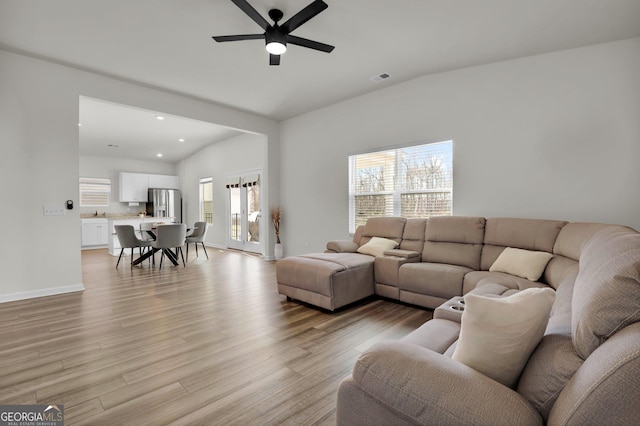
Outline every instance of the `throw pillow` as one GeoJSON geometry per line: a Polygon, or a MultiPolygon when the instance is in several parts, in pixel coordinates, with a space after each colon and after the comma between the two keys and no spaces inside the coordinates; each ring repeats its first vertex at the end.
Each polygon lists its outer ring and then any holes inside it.
{"type": "Polygon", "coordinates": [[[529,357],[542,338],[546,327],[556,293],[550,288],[530,288],[507,297],[490,297],[467,293],[465,297],[465,309],[462,315],[460,336],[452,358],[509,387],[514,387],[522,370],[526,364],[529,357]]]}
{"type": "Polygon", "coordinates": [[[489,271],[494,272],[503,272],[518,276],[533,281],[537,281],[544,271],[553,254],[541,251],[533,251],[507,247],[502,252],[490,268],[489,271]]]}
{"type": "Polygon", "coordinates": [[[392,240],[384,238],[378,237],[373,237],[369,242],[358,248],[358,252],[362,254],[366,254],[374,256],[383,256],[384,251],[393,249],[398,246],[398,243],[392,240]]]}

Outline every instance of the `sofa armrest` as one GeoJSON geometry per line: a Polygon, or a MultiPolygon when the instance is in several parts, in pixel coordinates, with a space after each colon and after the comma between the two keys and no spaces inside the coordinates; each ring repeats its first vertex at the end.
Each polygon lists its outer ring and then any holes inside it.
{"type": "Polygon", "coordinates": [[[358,248],[359,248],[358,244],[352,241],[348,240],[334,240],[328,242],[326,246],[327,252],[346,253],[356,253],[358,248]]]}
{"type": "Polygon", "coordinates": [[[406,263],[414,263],[420,261],[420,254],[417,252],[402,250],[386,250],[383,256],[379,256],[375,258],[374,269],[374,275],[376,283],[394,286],[398,287],[398,282],[399,270],[402,265],[406,263]],[[394,253],[391,255],[388,253],[394,253]]]}
{"type": "Polygon", "coordinates": [[[513,390],[450,358],[408,342],[395,341],[378,343],[361,355],[353,369],[353,379],[362,389],[368,395],[390,409],[421,424],[523,425],[543,425],[543,418],[526,399],[513,390]]]}
{"type": "Polygon", "coordinates": [[[391,256],[404,258],[409,259],[418,258],[422,255],[418,252],[409,250],[393,249],[391,250],[387,250],[382,253],[386,256],[391,256]]]}

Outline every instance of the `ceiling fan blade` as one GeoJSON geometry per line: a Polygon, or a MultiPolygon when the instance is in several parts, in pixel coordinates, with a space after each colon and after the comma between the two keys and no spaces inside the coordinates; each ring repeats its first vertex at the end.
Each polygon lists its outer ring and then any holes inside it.
{"type": "Polygon", "coordinates": [[[236,41],[245,40],[264,39],[264,34],[247,34],[245,35],[238,35],[218,36],[214,36],[212,37],[215,41],[220,42],[236,41]]]}
{"type": "Polygon", "coordinates": [[[285,28],[287,33],[291,32],[318,14],[329,7],[324,1],[320,0],[315,0],[310,4],[288,20],[280,26],[285,28]]]}
{"type": "Polygon", "coordinates": [[[334,49],[334,46],[303,38],[295,36],[289,35],[287,37],[287,42],[291,44],[297,45],[329,53],[334,49]]]}
{"type": "Polygon", "coordinates": [[[261,15],[245,0],[230,0],[237,6],[247,15],[259,25],[262,29],[266,31],[266,30],[271,24],[261,15]]]}
{"type": "Polygon", "coordinates": [[[270,65],[276,65],[276,66],[280,64],[280,55],[276,55],[270,54],[270,65]]]}

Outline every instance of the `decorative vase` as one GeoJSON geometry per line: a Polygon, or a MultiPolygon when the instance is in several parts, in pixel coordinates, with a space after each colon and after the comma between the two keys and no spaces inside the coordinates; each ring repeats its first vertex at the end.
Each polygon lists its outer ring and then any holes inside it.
{"type": "Polygon", "coordinates": [[[279,260],[283,258],[283,246],[281,243],[277,243],[275,244],[274,255],[276,260],[279,260]]]}

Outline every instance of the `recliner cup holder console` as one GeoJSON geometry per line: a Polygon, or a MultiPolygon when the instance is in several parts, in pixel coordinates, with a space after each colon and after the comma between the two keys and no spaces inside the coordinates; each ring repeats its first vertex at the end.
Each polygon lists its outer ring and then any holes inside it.
{"type": "Polygon", "coordinates": [[[446,319],[457,322],[460,322],[463,313],[465,309],[465,304],[463,296],[455,296],[438,307],[434,311],[434,318],[439,318],[446,319]]]}

